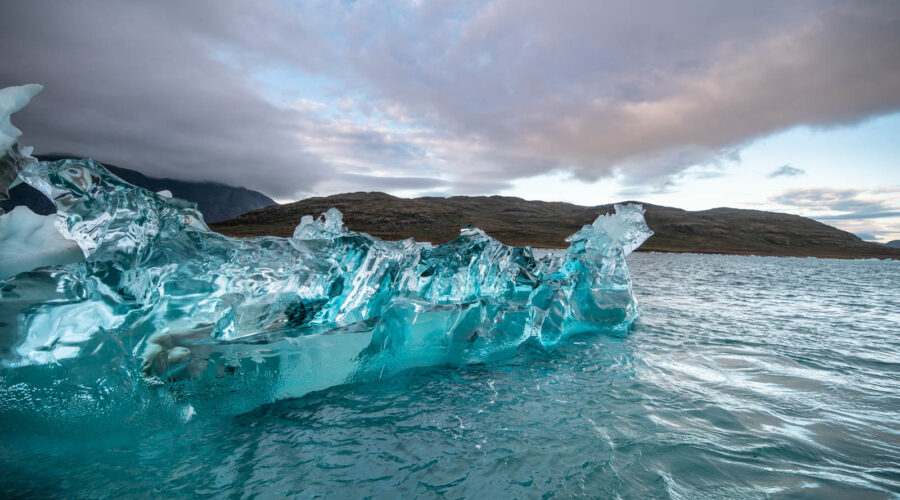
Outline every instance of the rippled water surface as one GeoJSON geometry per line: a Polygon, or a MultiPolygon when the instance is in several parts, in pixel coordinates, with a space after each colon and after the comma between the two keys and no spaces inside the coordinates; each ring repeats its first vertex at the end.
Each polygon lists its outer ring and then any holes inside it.
{"type": "Polygon", "coordinates": [[[900,496],[900,262],[655,254],[636,254],[628,259],[644,314],[627,336],[582,335],[549,352],[529,346],[507,361],[482,365],[414,370],[374,383],[336,387],[300,399],[282,401],[237,417],[197,418],[186,424],[125,425],[124,429],[75,429],[63,437],[55,430],[45,433],[0,431],[0,493],[26,496],[208,496],[441,497],[520,498],[589,497],[760,498],[767,497],[888,498],[900,496]]]}

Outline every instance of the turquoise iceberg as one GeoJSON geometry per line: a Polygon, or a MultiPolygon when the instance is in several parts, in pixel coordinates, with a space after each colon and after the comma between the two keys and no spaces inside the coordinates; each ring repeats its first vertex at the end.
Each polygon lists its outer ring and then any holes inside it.
{"type": "Polygon", "coordinates": [[[206,413],[239,413],[282,398],[296,397],[337,384],[370,380],[416,366],[483,362],[510,355],[528,341],[551,347],[568,335],[586,331],[624,332],[640,313],[624,258],[650,236],[640,205],[616,206],[616,214],[603,216],[568,238],[569,249],[537,256],[529,247],[507,247],[475,227],[464,228],[457,239],[437,247],[410,240],[391,242],[345,229],[338,210],[301,220],[292,238],[267,237],[235,240],[209,230],[193,204],[131,186],[92,160],[29,161],[19,166],[18,178],[44,193],[58,208],[53,223],[64,242],[77,245],[85,259],[25,271],[0,281],[0,415],[32,422],[101,415],[134,415],[159,410],[187,418],[206,413]]]}

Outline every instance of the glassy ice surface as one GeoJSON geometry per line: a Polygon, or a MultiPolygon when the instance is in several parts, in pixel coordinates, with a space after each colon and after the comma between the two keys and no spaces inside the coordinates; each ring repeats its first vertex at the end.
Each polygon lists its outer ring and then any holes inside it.
{"type": "Polygon", "coordinates": [[[625,332],[639,312],[624,258],[650,235],[639,206],[622,206],[571,236],[569,250],[537,259],[529,248],[506,247],[471,226],[451,243],[435,247],[408,241],[388,242],[345,229],[339,211],[332,209],[318,219],[304,216],[292,238],[231,239],[208,230],[194,205],[131,186],[88,159],[30,163],[18,176],[57,204],[56,227],[66,240],[76,243],[86,257],[82,262],[27,271],[0,282],[2,376],[0,416],[38,426],[59,422],[143,418],[151,408],[187,421],[197,415],[243,413],[263,404],[344,383],[379,379],[413,367],[481,362],[511,356],[526,341],[552,346],[565,336],[584,331],[625,332]]]}

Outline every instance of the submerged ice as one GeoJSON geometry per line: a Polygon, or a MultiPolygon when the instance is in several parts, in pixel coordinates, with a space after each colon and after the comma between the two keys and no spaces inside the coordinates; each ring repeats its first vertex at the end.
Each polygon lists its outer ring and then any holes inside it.
{"type": "MultiPolygon", "coordinates": [[[[480,362],[509,355],[525,342],[553,345],[569,334],[586,331],[625,331],[639,313],[624,258],[650,235],[639,205],[616,206],[616,215],[604,215],[568,238],[569,249],[537,258],[530,248],[507,247],[475,227],[464,228],[457,239],[437,247],[409,240],[390,242],[344,228],[341,213],[333,208],[318,218],[303,217],[291,238],[232,239],[209,230],[193,204],[132,186],[91,160],[31,161],[17,165],[17,178],[39,190],[57,205],[53,226],[70,250],[66,261],[34,259],[25,243],[13,248],[11,239],[0,234],[4,255],[19,253],[15,276],[0,277],[0,412],[7,418],[61,417],[144,411],[149,407],[174,409],[184,416],[207,412],[241,412],[281,398],[295,397],[336,384],[373,379],[415,366],[480,362]],[[70,254],[76,244],[84,258],[70,254]]],[[[1,216],[15,226],[16,212],[1,216]]]]}

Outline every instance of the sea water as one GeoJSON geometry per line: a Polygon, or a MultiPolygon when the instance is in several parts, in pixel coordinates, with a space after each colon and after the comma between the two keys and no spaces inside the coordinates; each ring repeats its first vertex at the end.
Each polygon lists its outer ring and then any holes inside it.
{"type": "Polygon", "coordinates": [[[900,262],[699,255],[633,254],[627,259],[643,313],[628,333],[582,333],[549,347],[527,342],[510,358],[492,362],[408,370],[379,381],[336,386],[295,399],[282,400],[239,415],[197,418],[181,423],[152,421],[108,429],[82,429],[61,435],[56,429],[11,429],[0,422],[0,493],[4,496],[51,497],[199,497],[456,498],[555,498],[578,497],[665,498],[889,498],[900,496],[900,262]]]}

